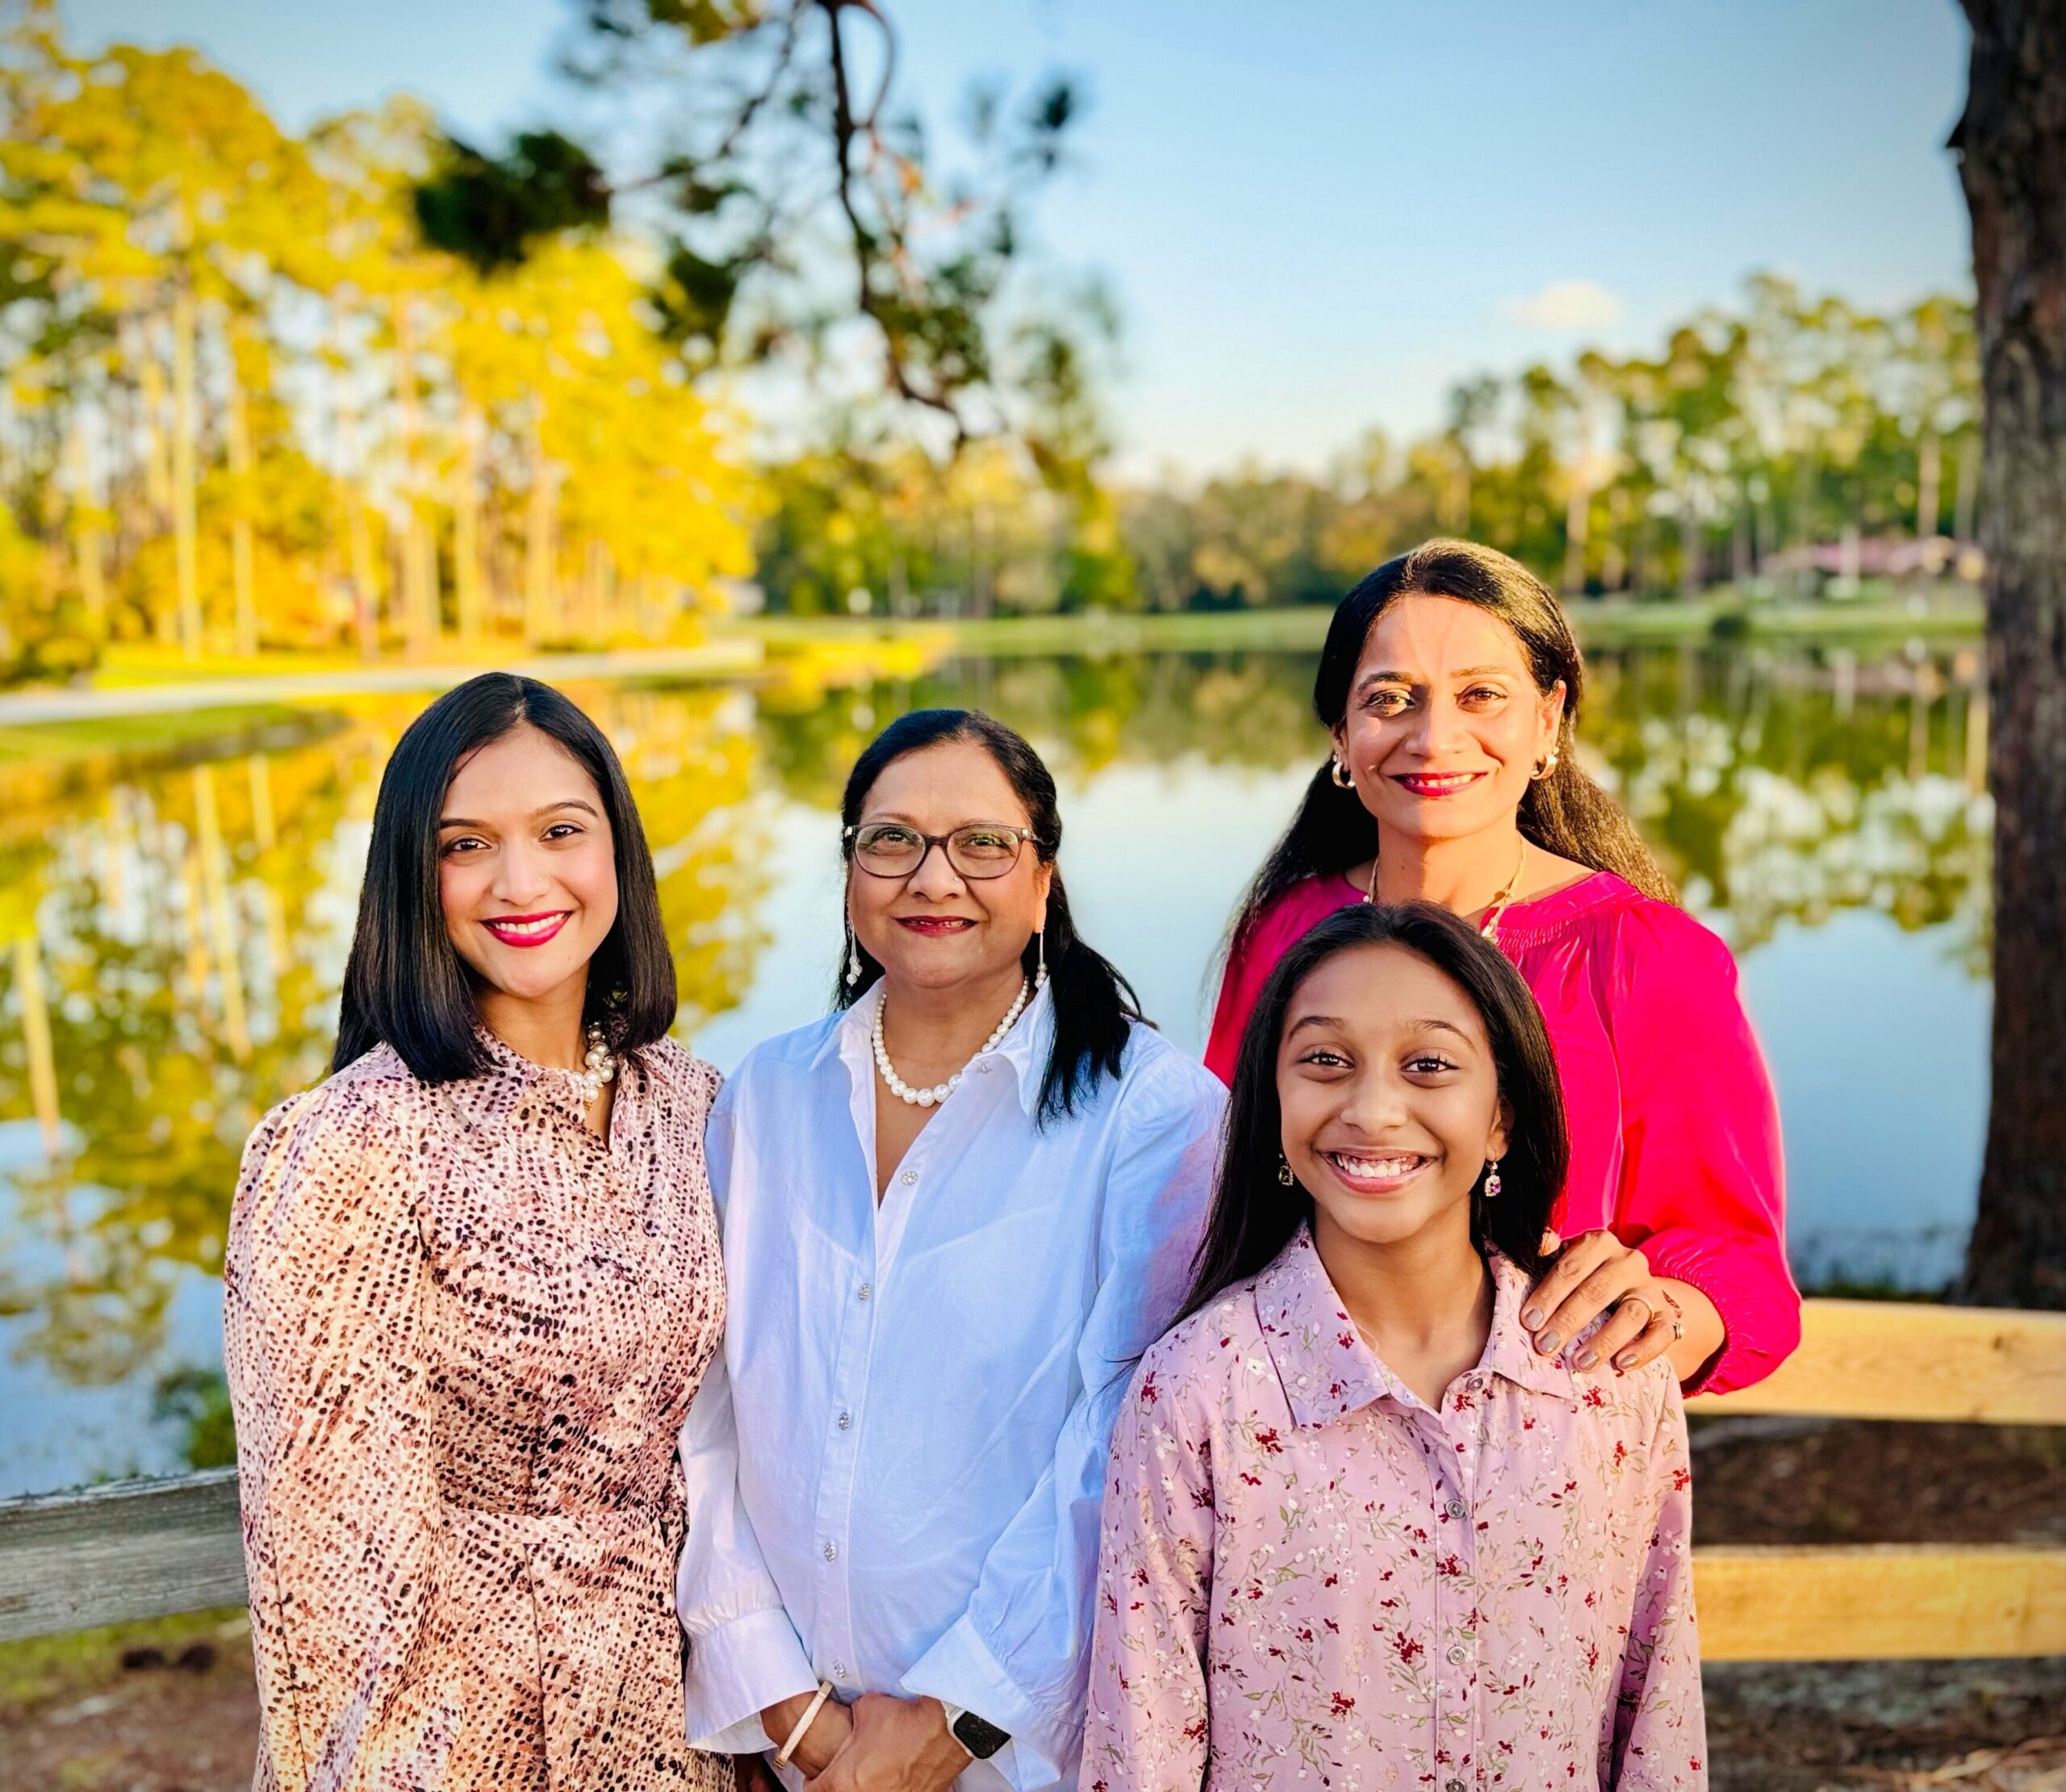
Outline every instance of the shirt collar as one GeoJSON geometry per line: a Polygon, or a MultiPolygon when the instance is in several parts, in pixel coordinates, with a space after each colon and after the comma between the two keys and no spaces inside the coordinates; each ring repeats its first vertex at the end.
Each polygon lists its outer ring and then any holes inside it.
{"type": "MultiPolygon", "coordinates": [[[[1407,1391],[1365,1343],[1338,1297],[1306,1227],[1302,1226],[1294,1239],[1256,1280],[1254,1299],[1263,1337],[1286,1395],[1294,1422],[1303,1427],[1324,1426],[1386,1396],[1409,1398],[1407,1391]]],[[[1491,1260],[1495,1284],[1495,1307],[1490,1335],[1478,1368],[1534,1392],[1575,1404],[1579,1395],[1572,1372],[1558,1359],[1545,1359],[1535,1351],[1519,1321],[1519,1308],[1530,1284],[1524,1272],[1496,1253],[1491,1260]]]]}
{"type": "MultiPolygon", "coordinates": [[[[1035,1113],[1053,1037],[1054,1024],[1052,994],[1045,985],[1036,992],[993,1056],[1014,1071],[1022,1108],[1030,1118],[1035,1113]]],[[[879,984],[868,990],[845,1011],[830,1017],[823,1036],[809,1063],[814,1071],[835,1055],[851,1064],[867,1065],[868,1075],[874,1076],[872,1034],[879,984]]]]}

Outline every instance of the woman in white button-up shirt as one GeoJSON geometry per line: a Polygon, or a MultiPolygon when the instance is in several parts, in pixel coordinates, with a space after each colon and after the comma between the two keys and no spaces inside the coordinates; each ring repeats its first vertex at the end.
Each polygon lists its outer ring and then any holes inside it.
{"type": "Polygon", "coordinates": [[[1022,737],[980,712],[929,710],[902,717],[857,762],[843,804],[849,925],[834,1013],[757,1047],[721,1094],[709,1126],[709,1171],[721,1218],[730,1309],[725,1350],[697,1395],[682,1439],[690,1519],[677,1592],[688,1640],[688,1734],[700,1747],[744,1754],[793,1747],[787,1780],[830,1792],[933,1792],[1073,1784],[1078,1761],[1102,1480],[1110,1434],[1130,1367],[1180,1305],[1209,1197],[1223,1092],[1143,1021],[1113,967],[1075,937],[1055,861],[1060,832],[1052,776],[1022,737]]]}

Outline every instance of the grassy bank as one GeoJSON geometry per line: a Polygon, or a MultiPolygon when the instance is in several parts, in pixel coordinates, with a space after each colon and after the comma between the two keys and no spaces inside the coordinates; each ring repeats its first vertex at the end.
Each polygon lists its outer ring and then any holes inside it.
{"type": "Polygon", "coordinates": [[[301,707],[278,703],[131,715],[114,714],[79,721],[0,727],[0,770],[24,765],[50,767],[111,756],[130,759],[176,758],[190,750],[206,750],[207,757],[221,752],[224,741],[249,742],[249,750],[299,744],[337,725],[334,721],[301,707]]]}
{"type": "MultiPolygon", "coordinates": [[[[1315,652],[1324,637],[1332,611],[1312,607],[1232,612],[1119,613],[999,616],[979,620],[758,617],[725,623],[721,628],[750,634],[776,651],[836,641],[897,641],[952,654],[993,657],[1141,653],[1315,652]]],[[[1582,600],[1570,607],[1574,624],[1584,645],[1602,648],[1770,640],[1882,648],[1916,637],[1935,641],[1978,639],[1984,624],[1978,600],[1939,601],[1920,608],[1896,600],[1787,604],[1748,604],[1725,593],[1695,602],[1582,600]]]]}

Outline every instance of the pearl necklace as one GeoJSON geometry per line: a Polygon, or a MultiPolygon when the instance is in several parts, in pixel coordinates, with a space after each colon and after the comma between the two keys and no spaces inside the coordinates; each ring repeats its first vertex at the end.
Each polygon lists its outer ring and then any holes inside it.
{"type": "MultiPolygon", "coordinates": [[[[944,1082],[927,1088],[914,1088],[897,1075],[888,1054],[884,1034],[884,1012],[886,1003],[886,988],[879,994],[872,1025],[872,1051],[878,1071],[891,1093],[906,1104],[927,1109],[945,1100],[962,1083],[963,1071],[955,1072],[944,1082]]],[[[1005,1016],[969,1062],[993,1052],[1015,1023],[1032,993],[1033,985],[1023,979],[1020,989],[1005,1016]]]]}
{"type": "Polygon", "coordinates": [[[584,1070],[563,1072],[569,1076],[580,1096],[584,1109],[596,1101],[604,1087],[616,1078],[619,1061],[607,1043],[600,1022],[591,1021],[584,1030],[588,1042],[584,1070]]]}

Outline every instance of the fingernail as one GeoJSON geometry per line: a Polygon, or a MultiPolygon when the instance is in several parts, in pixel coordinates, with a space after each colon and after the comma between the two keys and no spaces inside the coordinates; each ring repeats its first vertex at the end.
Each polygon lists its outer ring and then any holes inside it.
{"type": "Polygon", "coordinates": [[[1521,1319],[1524,1326],[1532,1330],[1541,1324],[1544,1316],[1540,1308],[1530,1307],[1523,1311],[1521,1319]]]}
{"type": "Polygon", "coordinates": [[[1562,1340],[1559,1334],[1553,1330],[1541,1334],[1537,1340],[1538,1351],[1545,1354],[1554,1354],[1562,1340]]]}
{"type": "Polygon", "coordinates": [[[1576,1360],[1576,1366],[1581,1369],[1591,1369],[1597,1361],[1596,1353],[1589,1349],[1579,1354],[1576,1360]]]}
{"type": "Polygon", "coordinates": [[[1616,1359],[1614,1364],[1616,1373],[1619,1375],[1636,1366],[1632,1355],[1625,1355],[1616,1359]]]}

